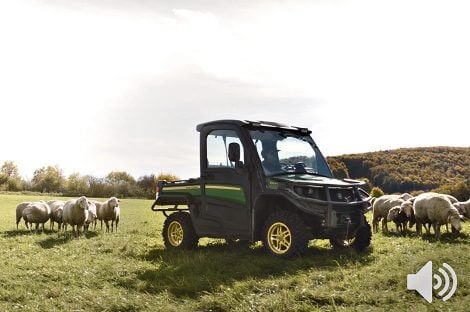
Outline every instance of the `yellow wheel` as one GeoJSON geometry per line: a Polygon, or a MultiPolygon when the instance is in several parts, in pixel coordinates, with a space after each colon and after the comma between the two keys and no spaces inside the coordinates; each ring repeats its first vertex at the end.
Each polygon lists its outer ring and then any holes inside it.
{"type": "Polygon", "coordinates": [[[296,213],[289,211],[276,211],[269,216],[264,224],[263,233],[263,244],[267,252],[278,257],[287,258],[302,255],[307,251],[308,241],[311,236],[304,223],[296,213]]]}
{"type": "Polygon", "coordinates": [[[196,247],[198,243],[199,238],[196,233],[193,226],[191,218],[189,213],[183,212],[177,212],[170,215],[164,222],[162,234],[163,234],[163,238],[166,248],[173,249],[177,249],[181,248],[186,249],[191,249],[196,247]]]}
{"type": "Polygon", "coordinates": [[[270,249],[275,253],[280,255],[284,254],[288,251],[291,246],[292,242],[292,237],[291,232],[286,224],[281,222],[277,222],[272,224],[268,230],[268,244],[270,249]]]}
{"type": "Polygon", "coordinates": [[[174,222],[171,222],[168,228],[168,240],[170,244],[174,247],[176,247],[180,246],[183,240],[183,228],[181,224],[177,221],[172,221],[174,222]]]}

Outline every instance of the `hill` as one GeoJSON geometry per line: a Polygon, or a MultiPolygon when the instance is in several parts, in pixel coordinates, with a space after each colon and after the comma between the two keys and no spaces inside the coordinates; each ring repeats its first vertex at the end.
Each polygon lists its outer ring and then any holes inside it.
{"type": "Polygon", "coordinates": [[[425,147],[421,148],[404,148],[383,151],[327,157],[328,162],[335,176],[341,178],[351,178],[356,179],[365,178],[369,180],[371,185],[380,187],[385,193],[439,190],[456,194],[463,200],[469,198],[470,170],[470,147],[425,147]]]}

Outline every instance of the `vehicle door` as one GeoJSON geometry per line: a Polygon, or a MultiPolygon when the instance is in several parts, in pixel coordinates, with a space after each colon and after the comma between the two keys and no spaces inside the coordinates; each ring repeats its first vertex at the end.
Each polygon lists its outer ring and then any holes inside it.
{"type": "Polygon", "coordinates": [[[202,134],[201,143],[201,176],[202,208],[201,212],[203,227],[207,231],[206,235],[246,238],[250,238],[250,185],[246,152],[239,130],[235,127],[226,126],[225,128],[209,129],[202,134]],[[230,152],[239,149],[239,160],[231,161],[229,156],[230,152]]]}

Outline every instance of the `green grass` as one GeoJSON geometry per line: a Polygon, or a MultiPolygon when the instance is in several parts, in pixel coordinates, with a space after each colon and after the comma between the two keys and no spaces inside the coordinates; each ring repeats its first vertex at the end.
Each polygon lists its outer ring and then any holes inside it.
{"type": "Polygon", "coordinates": [[[340,311],[344,310],[365,311],[413,310],[418,311],[467,311],[470,304],[470,224],[465,225],[463,234],[457,237],[444,234],[440,242],[431,237],[419,238],[413,235],[404,237],[393,234],[385,236],[380,233],[373,237],[372,247],[366,254],[357,254],[351,251],[335,252],[330,249],[327,241],[313,241],[306,257],[292,260],[281,260],[266,255],[261,248],[228,247],[220,240],[202,240],[196,251],[170,252],[164,249],[161,234],[163,215],[150,211],[150,200],[121,200],[122,219],[118,233],[105,233],[99,230],[79,239],[61,236],[48,231],[44,234],[28,234],[22,222],[17,232],[15,222],[15,206],[20,202],[51,198],[47,197],[8,194],[0,196],[0,264],[2,268],[0,276],[0,311],[239,311],[340,311]],[[436,297],[430,305],[414,291],[406,291],[406,275],[417,271],[429,260],[433,260],[434,270],[445,261],[455,269],[458,279],[458,292],[446,303],[436,297]]]}

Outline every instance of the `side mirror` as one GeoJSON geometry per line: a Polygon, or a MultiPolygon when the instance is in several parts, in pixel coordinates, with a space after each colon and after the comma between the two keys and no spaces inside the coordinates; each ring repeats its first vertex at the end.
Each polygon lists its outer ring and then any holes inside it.
{"type": "Polygon", "coordinates": [[[230,143],[228,149],[228,157],[231,162],[238,162],[240,159],[240,145],[237,143],[230,143]]]}

